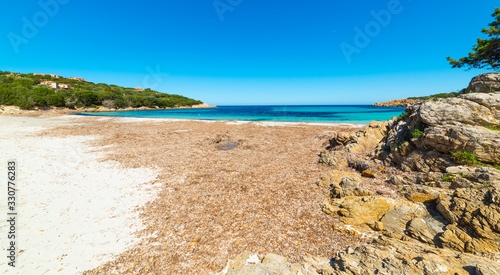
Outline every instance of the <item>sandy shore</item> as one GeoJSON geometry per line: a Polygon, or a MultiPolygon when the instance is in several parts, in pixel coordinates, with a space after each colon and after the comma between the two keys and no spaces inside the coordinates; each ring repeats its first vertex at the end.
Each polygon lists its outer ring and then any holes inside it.
{"type": "MultiPolygon", "coordinates": [[[[354,237],[332,231],[334,219],[322,213],[320,205],[327,191],[315,186],[319,176],[329,169],[317,163],[319,150],[325,147],[332,133],[339,130],[352,131],[358,128],[347,125],[295,123],[215,122],[67,116],[59,116],[44,118],[2,116],[0,120],[0,152],[4,162],[9,158],[18,158],[20,169],[19,211],[21,220],[19,236],[19,274],[48,274],[61,270],[62,274],[73,274],[88,270],[87,274],[138,274],[147,272],[161,274],[197,274],[208,271],[220,271],[228,260],[246,250],[262,253],[275,252],[298,262],[306,253],[325,256],[360,240],[354,237]],[[235,148],[228,151],[223,150],[227,144],[236,144],[235,148]]],[[[5,269],[5,258],[1,258],[1,271],[5,269]]],[[[5,248],[6,238],[2,234],[1,245],[5,248]]]]}
{"type": "MultiPolygon", "coordinates": [[[[44,119],[16,117],[0,117],[0,154],[2,158],[2,190],[6,190],[7,174],[5,170],[7,160],[13,158],[18,161],[18,187],[17,202],[18,220],[16,238],[19,255],[16,268],[7,267],[6,256],[0,257],[0,273],[7,274],[75,274],[97,267],[138,243],[140,239],[135,236],[134,232],[142,228],[143,224],[136,209],[156,196],[159,184],[152,184],[158,172],[151,169],[128,169],[116,162],[110,161],[101,162],[100,158],[104,157],[103,152],[97,148],[89,146],[88,142],[96,140],[96,136],[41,137],[36,134],[41,131],[59,125],[72,125],[75,118],[67,117],[44,119]]],[[[6,255],[7,233],[7,223],[0,223],[2,249],[6,255]]],[[[1,199],[1,210],[6,211],[5,199],[1,199]]],[[[8,196],[4,191],[2,197],[8,196]]]]}

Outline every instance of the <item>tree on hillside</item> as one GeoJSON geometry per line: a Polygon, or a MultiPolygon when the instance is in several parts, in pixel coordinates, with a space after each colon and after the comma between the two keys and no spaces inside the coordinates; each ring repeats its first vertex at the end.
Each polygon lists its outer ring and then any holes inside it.
{"type": "Polygon", "coordinates": [[[467,57],[460,58],[458,61],[448,57],[447,58],[453,68],[457,68],[468,67],[468,69],[475,68],[484,68],[499,71],[500,69],[500,8],[496,8],[494,13],[492,15],[496,20],[488,25],[491,27],[488,29],[484,28],[481,32],[488,35],[490,39],[485,39],[477,38],[477,44],[473,46],[472,50],[467,57]]]}

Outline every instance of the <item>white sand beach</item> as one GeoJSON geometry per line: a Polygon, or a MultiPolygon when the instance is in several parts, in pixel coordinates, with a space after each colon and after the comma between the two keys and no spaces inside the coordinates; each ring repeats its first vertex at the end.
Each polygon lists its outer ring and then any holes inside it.
{"type": "Polygon", "coordinates": [[[78,117],[66,116],[43,118],[0,116],[0,120],[1,194],[2,223],[0,223],[0,243],[3,252],[0,258],[0,274],[77,274],[105,263],[140,241],[134,233],[143,227],[138,209],[157,195],[158,185],[153,184],[157,173],[151,169],[126,169],[113,161],[98,162],[99,158],[103,155],[99,148],[90,147],[86,142],[96,138],[92,136],[78,136],[57,138],[36,136],[37,132],[55,125],[71,124],[78,117]],[[17,208],[16,241],[19,254],[15,268],[8,266],[6,260],[8,240],[7,236],[8,226],[6,222],[7,172],[6,168],[8,159],[16,159],[18,163],[17,194],[17,208]]]}

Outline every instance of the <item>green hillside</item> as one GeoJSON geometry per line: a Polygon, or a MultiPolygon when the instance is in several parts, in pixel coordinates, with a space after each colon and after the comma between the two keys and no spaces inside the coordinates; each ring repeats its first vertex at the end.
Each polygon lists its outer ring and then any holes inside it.
{"type": "Polygon", "coordinates": [[[410,97],[407,99],[424,100],[432,100],[437,101],[438,99],[454,97],[458,96],[461,93],[459,92],[451,92],[449,93],[444,93],[434,94],[429,96],[415,97],[410,97]]]}
{"type": "Polygon", "coordinates": [[[23,109],[29,109],[35,107],[44,107],[49,106],[74,108],[102,106],[112,108],[139,107],[161,108],[190,106],[203,103],[201,101],[174,94],[161,93],[150,89],[140,90],[133,88],[128,88],[100,83],[96,84],[86,81],[66,78],[48,75],[20,74],[0,71],[0,105],[13,105],[18,106],[23,109]],[[69,87],[63,84],[71,85],[69,87]]]}

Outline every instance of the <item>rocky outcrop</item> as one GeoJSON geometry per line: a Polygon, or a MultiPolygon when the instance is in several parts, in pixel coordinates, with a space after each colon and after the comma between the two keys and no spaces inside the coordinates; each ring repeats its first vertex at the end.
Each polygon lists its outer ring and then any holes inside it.
{"type": "Polygon", "coordinates": [[[320,154],[319,163],[322,163],[332,167],[335,169],[340,169],[344,168],[348,166],[348,162],[345,156],[340,152],[335,151],[323,150],[320,154]]]}
{"type": "Polygon", "coordinates": [[[459,166],[455,166],[453,167],[447,167],[446,171],[448,175],[452,176],[455,181],[462,179],[462,181],[466,178],[468,182],[470,182],[472,187],[473,186],[477,187],[479,184],[492,186],[495,187],[500,187],[500,170],[488,167],[475,168],[471,167],[459,166]]]}
{"type": "MultiPolygon", "coordinates": [[[[348,192],[349,196],[339,196],[342,186],[333,186],[330,199],[323,202],[322,209],[326,214],[337,216],[346,226],[336,226],[337,231],[355,234],[371,234],[375,231],[388,237],[385,241],[388,251],[398,246],[400,241],[405,241],[405,245],[430,245],[433,253],[439,254],[435,251],[449,251],[487,254],[500,252],[500,171],[491,167],[475,167],[455,166],[461,159],[451,156],[455,152],[467,152],[473,159],[470,163],[500,163],[500,133],[497,129],[500,124],[500,92],[490,92],[486,93],[469,93],[450,98],[422,102],[406,108],[406,114],[395,120],[388,122],[385,136],[370,155],[388,166],[395,165],[408,174],[391,176],[389,182],[403,187],[399,192],[405,199],[396,200],[386,197],[348,192]]],[[[341,267],[346,263],[342,261],[336,268],[356,275],[361,270],[383,270],[390,273],[384,266],[378,266],[368,258],[364,258],[358,253],[354,253],[354,258],[361,262],[350,269],[341,267]]],[[[351,134],[347,139],[342,133],[332,137],[330,150],[345,151],[349,152],[348,144],[356,144],[357,138],[364,137],[361,133],[351,134]]],[[[500,269],[500,264],[496,263],[493,267],[477,267],[477,273],[500,269]]],[[[463,270],[463,263],[452,263],[446,270],[463,270]]],[[[480,77],[471,83],[471,88],[479,85],[476,80],[495,79],[497,75],[480,77]]],[[[436,260],[428,261],[427,269],[436,271],[436,260]]],[[[394,265],[410,273],[411,268],[395,261],[394,265]]],[[[368,248],[360,245],[360,253],[368,248]]]]}
{"type": "Polygon", "coordinates": [[[331,195],[332,198],[341,198],[351,196],[367,196],[374,195],[373,192],[365,190],[359,186],[359,178],[355,176],[347,176],[342,178],[339,184],[332,184],[331,195]]]}
{"type": "Polygon", "coordinates": [[[378,146],[376,152],[372,155],[383,161],[387,165],[398,165],[405,171],[434,172],[444,172],[447,167],[455,164],[450,154],[454,152],[467,152],[473,154],[479,161],[494,164],[500,162],[500,73],[493,73],[480,75],[474,78],[469,85],[468,92],[452,98],[425,101],[406,108],[406,114],[401,116],[398,120],[389,125],[387,136],[378,146]],[[489,88],[485,92],[485,87],[489,88]]]}
{"type": "Polygon", "coordinates": [[[429,245],[415,241],[403,241],[381,236],[370,243],[349,248],[339,252],[334,258],[330,259],[310,255],[306,255],[301,263],[291,263],[284,257],[274,255],[270,261],[265,260],[270,256],[260,256],[255,253],[245,252],[230,261],[224,270],[216,275],[273,274],[336,275],[381,274],[405,274],[409,275],[448,274],[468,275],[473,274],[495,275],[500,273],[500,263],[475,255],[462,253],[447,249],[437,249],[429,245]]]}
{"type": "Polygon", "coordinates": [[[500,91],[500,73],[489,73],[485,74],[481,74],[473,78],[465,92],[468,93],[470,92],[475,93],[487,93],[500,91]]]}
{"type": "Polygon", "coordinates": [[[385,237],[380,237],[369,244],[363,245],[348,249],[339,253],[333,260],[334,272],[328,274],[440,274],[482,274],[481,272],[487,272],[483,274],[500,274],[500,264],[490,260],[469,254],[465,254],[446,249],[437,249],[429,245],[413,241],[403,241],[385,237]]]}
{"type": "Polygon", "coordinates": [[[437,202],[437,209],[450,223],[443,235],[439,237],[444,246],[457,250],[467,252],[489,253],[500,251],[500,188],[495,187],[491,188],[484,187],[479,189],[473,188],[459,188],[450,196],[440,196],[437,202]]]}
{"type": "Polygon", "coordinates": [[[373,122],[364,128],[356,132],[351,134],[342,132],[336,133],[330,141],[331,148],[336,148],[339,150],[350,152],[358,152],[376,145],[384,138],[387,132],[392,125],[394,120],[383,122],[373,122]]]}
{"type": "Polygon", "coordinates": [[[352,178],[357,182],[359,182],[360,178],[358,173],[353,172],[349,171],[335,170],[333,170],[321,176],[320,180],[317,184],[321,187],[329,189],[333,189],[334,187],[339,185],[343,178],[347,176],[348,177],[352,178]]]}
{"type": "Polygon", "coordinates": [[[200,103],[202,104],[192,105],[191,108],[217,108],[217,106],[215,105],[210,105],[206,103],[200,103]]]}
{"type": "Polygon", "coordinates": [[[444,172],[447,166],[455,165],[450,153],[461,151],[472,153],[479,161],[492,164],[500,163],[500,131],[494,129],[500,123],[500,92],[485,94],[465,94],[455,98],[444,99],[437,101],[428,101],[406,108],[407,114],[394,123],[388,132],[387,137],[379,145],[374,155],[388,165],[398,165],[405,171],[434,172],[444,172]]]}
{"type": "Polygon", "coordinates": [[[433,126],[439,126],[448,125],[452,126],[459,125],[469,125],[473,126],[478,125],[487,125],[492,126],[497,125],[500,119],[500,102],[499,92],[486,94],[466,94],[453,98],[444,99],[437,101],[426,101],[419,105],[418,111],[419,113],[419,117],[423,123],[433,126]]]}
{"type": "Polygon", "coordinates": [[[470,152],[477,156],[478,160],[490,163],[500,163],[500,131],[492,130],[484,126],[494,127],[500,123],[500,92],[487,94],[468,94],[462,95],[457,98],[452,98],[434,102],[429,101],[421,104],[418,109],[418,116],[426,129],[422,140],[422,144],[427,147],[433,148],[443,153],[449,153],[457,151],[465,151],[470,152]]]}
{"type": "Polygon", "coordinates": [[[438,274],[443,273],[470,274],[466,272],[491,272],[496,275],[500,270],[500,262],[496,262],[462,252],[486,254],[500,252],[500,171],[489,167],[475,168],[460,166],[446,168],[447,173],[419,173],[408,177],[392,176],[391,182],[405,186],[400,194],[406,199],[400,200],[352,192],[347,196],[339,196],[342,192],[337,189],[346,187],[340,185],[332,189],[331,198],[323,203],[322,209],[326,214],[336,216],[346,226],[335,226],[335,230],[355,235],[369,233],[375,231],[382,235],[371,244],[363,245],[341,252],[332,261],[335,274],[362,274],[363,270],[377,270],[383,274],[438,274]]]}
{"type": "Polygon", "coordinates": [[[253,274],[258,275],[277,274],[292,275],[301,274],[306,275],[329,274],[336,274],[330,263],[330,259],[308,255],[304,256],[302,263],[290,263],[287,258],[273,253],[270,253],[264,256],[251,252],[244,252],[228,263],[224,270],[216,275],[249,275],[253,274]]]}
{"type": "Polygon", "coordinates": [[[17,115],[22,113],[22,111],[19,107],[15,106],[0,106],[0,115],[17,115]]]}
{"type": "Polygon", "coordinates": [[[393,100],[385,102],[378,102],[372,105],[374,107],[406,107],[423,101],[423,99],[400,99],[398,100],[393,100]]]}

